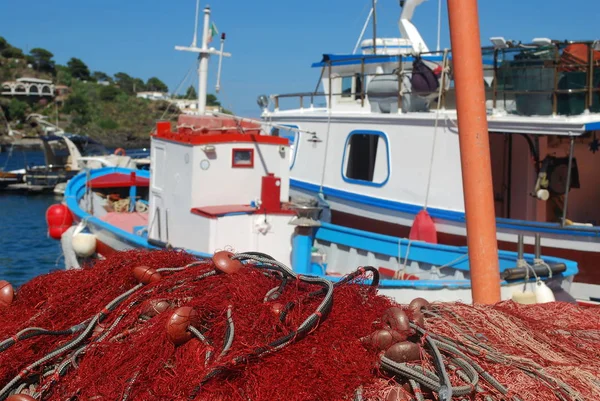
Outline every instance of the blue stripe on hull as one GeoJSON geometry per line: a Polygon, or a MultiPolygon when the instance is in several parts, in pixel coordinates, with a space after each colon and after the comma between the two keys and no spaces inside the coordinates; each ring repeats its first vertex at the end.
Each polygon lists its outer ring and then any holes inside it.
{"type": "MultiPolygon", "coordinates": [[[[600,227],[589,227],[573,226],[562,228],[556,223],[546,223],[512,219],[498,218],[496,222],[498,228],[517,231],[534,232],[572,236],[577,237],[600,237],[600,227]]],[[[324,195],[334,197],[339,199],[386,210],[415,215],[424,208],[422,206],[410,204],[349,192],[328,187],[323,187],[322,191],[324,195]]],[[[428,207],[429,214],[434,218],[444,220],[451,222],[465,223],[465,216],[464,212],[460,212],[428,207]]],[[[319,193],[321,186],[294,179],[290,179],[290,187],[314,193],[319,193]]]]}

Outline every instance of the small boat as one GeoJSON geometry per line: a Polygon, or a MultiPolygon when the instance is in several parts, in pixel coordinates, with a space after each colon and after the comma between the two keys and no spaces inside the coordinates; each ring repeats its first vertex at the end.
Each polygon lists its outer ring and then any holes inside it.
{"type": "MultiPolygon", "coordinates": [[[[29,166],[26,171],[27,189],[31,191],[53,191],[58,194],[64,193],[64,184],[81,170],[112,166],[138,168],[138,160],[127,155],[124,149],[120,148],[111,153],[99,142],[82,135],[62,134],[40,136],[45,161],[45,165],[39,166],[29,166]]],[[[140,165],[147,165],[146,160],[140,158],[140,165]]]]}
{"type": "MultiPolygon", "coordinates": [[[[311,196],[330,205],[332,222],[347,227],[404,237],[419,223],[418,214],[427,213],[433,223],[433,240],[445,245],[466,245],[466,221],[464,203],[452,51],[430,51],[411,18],[423,0],[403,0],[399,23],[401,37],[365,39],[353,54],[325,54],[311,66],[321,72],[316,91],[259,97],[263,121],[285,126],[271,133],[290,139],[294,147],[290,158],[291,198],[311,196]]],[[[597,152],[600,148],[600,46],[598,41],[577,42],[536,38],[530,43],[508,41],[495,36],[482,51],[498,242],[501,249],[516,250],[518,236],[524,236],[527,250],[533,251],[535,233],[542,234],[545,254],[576,260],[581,271],[572,287],[578,298],[600,300],[600,270],[597,265],[600,254],[600,200],[597,152]]]]}

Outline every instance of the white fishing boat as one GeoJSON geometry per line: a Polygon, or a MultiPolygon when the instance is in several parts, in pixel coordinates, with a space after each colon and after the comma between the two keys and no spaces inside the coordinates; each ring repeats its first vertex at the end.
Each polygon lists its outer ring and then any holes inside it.
{"type": "MultiPolygon", "coordinates": [[[[468,248],[434,244],[364,231],[332,224],[321,218],[322,207],[310,201],[291,203],[289,172],[290,147],[287,138],[270,135],[270,128],[281,129],[286,127],[271,124],[267,131],[264,124],[235,117],[205,113],[205,104],[199,102],[198,115],[181,114],[174,127],[170,121],[159,121],[151,137],[151,171],[139,171],[117,167],[101,168],[78,174],[67,185],[64,204],[51,206],[47,213],[50,235],[61,240],[67,268],[78,267],[84,259],[106,256],[112,252],[138,248],[167,248],[182,249],[206,258],[218,250],[249,251],[267,254],[302,274],[324,276],[334,281],[362,266],[373,266],[382,277],[379,290],[401,302],[407,302],[420,295],[430,300],[472,300],[468,248]]],[[[542,302],[555,299],[573,300],[568,293],[578,265],[569,260],[521,252],[499,252],[502,299],[515,299],[542,302]]],[[[210,9],[204,9],[204,32],[202,45],[180,48],[200,53],[199,99],[206,99],[207,63],[210,54],[224,55],[223,51],[209,50],[207,41],[210,9]]]]}
{"type": "MultiPolygon", "coordinates": [[[[273,129],[272,135],[289,138],[293,149],[290,158],[290,185],[292,198],[310,196],[331,209],[331,222],[341,226],[449,245],[466,245],[465,213],[453,70],[452,51],[431,51],[411,21],[414,11],[424,0],[405,0],[399,18],[400,38],[378,38],[362,40],[359,54],[326,54],[311,66],[321,70],[319,89],[313,92],[259,96],[263,122],[290,127],[273,129]]],[[[598,41],[574,42],[537,38],[526,44],[494,37],[489,47],[482,48],[496,215],[497,237],[501,250],[516,250],[519,235],[524,235],[528,250],[532,249],[536,233],[541,235],[545,254],[576,260],[580,270],[571,291],[580,299],[598,299],[600,292],[600,214],[599,167],[600,103],[600,45],[598,41]]]]}

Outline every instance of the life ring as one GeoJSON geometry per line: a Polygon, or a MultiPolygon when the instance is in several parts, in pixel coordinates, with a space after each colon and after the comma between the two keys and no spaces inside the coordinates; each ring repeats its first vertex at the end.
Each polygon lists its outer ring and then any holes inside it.
{"type": "Polygon", "coordinates": [[[114,152],[115,155],[125,156],[126,154],[126,153],[125,149],[121,148],[117,148],[114,152]]]}

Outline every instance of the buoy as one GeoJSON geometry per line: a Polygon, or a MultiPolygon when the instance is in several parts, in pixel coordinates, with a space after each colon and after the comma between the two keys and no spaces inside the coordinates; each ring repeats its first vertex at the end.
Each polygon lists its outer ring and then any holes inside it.
{"type": "Polygon", "coordinates": [[[36,401],[36,399],[26,394],[13,394],[6,398],[6,401],[36,401]]]}
{"type": "Polygon", "coordinates": [[[115,155],[124,156],[126,155],[126,153],[125,149],[121,148],[117,148],[114,152],[115,155]]]}
{"type": "Polygon", "coordinates": [[[409,320],[405,312],[401,308],[397,307],[391,307],[385,311],[382,317],[383,322],[387,325],[392,329],[400,332],[410,330],[409,320]]]}
{"type": "Polygon", "coordinates": [[[235,255],[231,252],[225,251],[220,251],[213,254],[212,260],[216,268],[222,272],[228,274],[237,273],[244,265],[239,261],[231,258],[235,255]]]}
{"type": "Polygon", "coordinates": [[[192,338],[192,333],[187,329],[191,326],[198,326],[200,322],[200,318],[197,312],[193,308],[185,306],[179,308],[174,311],[168,320],[166,325],[167,335],[170,341],[176,346],[184,344],[192,338]]]}
{"type": "Polygon", "coordinates": [[[522,304],[535,304],[536,302],[536,295],[534,292],[530,291],[517,291],[512,294],[512,300],[515,302],[522,304]]]}
{"type": "Polygon", "coordinates": [[[273,303],[271,306],[271,311],[276,318],[279,318],[284,308],[284,305],[280,303],[273,303]]]}
{"type": "Polygon", "coordinates": [[[60,239],[63,233],[69,229],[73,223],[73,218],[71,213],[65,204],[54,204],[49,207],[46,212],[46,219],[48,227],[48,235],[52,238],[58,240],[60,239]]]}
{"type": "Polygon", "coordinates": [[[386,351],[384,355],[388,358],[398,363],[402,363],[407,362],[416,361],[420,359],[420,349],[418,345],[412,342],[404,341],[393,345],[386,351]]]}
{"type": "Polygon", "coordinates": [[[422,241],[434,244],[438,244],[437,235],[437,231],[434,223],[429,213],[425,210],[421,210],[416,216],[410,231],[409,236],[410,240],[422,241]]]}
{"type": "Polygon", "coordinates": [[[555,297],[551,289],[541,280],[537,280],[534,291],[536,296],[536,303],[546,303],[555,301],[555,297]]]}
{"type": "Polygon", "coordinates": [[[419,312],[415,312],[413,313],[412,322],[423,329],[425,322],[423,313],[419,312]]]}
{"type": "Polygon", "coordinates": [[[96,250],[96,238],[94,234],[88,233],[83,233],[79,232],[81,233],[74,234],[72,238],[72,246],[77,256],[82,257],[88,257],[94,254],[96,250]]]}
{"type": "Polygon", "coordinates": [[[133,270],[133,275],[139,283],[147,284],[159,281],[162,278],[160,273],[158,273],[155,269],[148,266],[136,266],[133,270]]]}
{"type": "Polygon", "coordinates": [[[171,303],[169,301],[162,299],[153,299],[149,301],[147,306],[142,313],[143,316],[147,318],[151,318],[165,311],[171,307],[171,303]]]}
{"type": "Polygon", "coordinates": [[[4,280],[0,280],[0,307],[3,306],[9,306],[12,302],[14,298],[14,290],[11,284],[8,282],[4,280]]]}
{"type": "Polygon", "coordinates": [[[406,340],[407,336],[398,332],[394,330],[388,330],[384,329],[382,330],[378,330],[374,332],[370,335],[362,339],[362,343],[368,348],[375,349],[375,350],[384,351],[391,347],[394,344],[406,340]]]}
{"type": "Polygon", "coordinates": [[[428,301],[423,298],[414,298],[410,303],[408,307],[408,308],[414,312],[420,312],[424,309],[428,309],[430,305],[428,301]]]}

